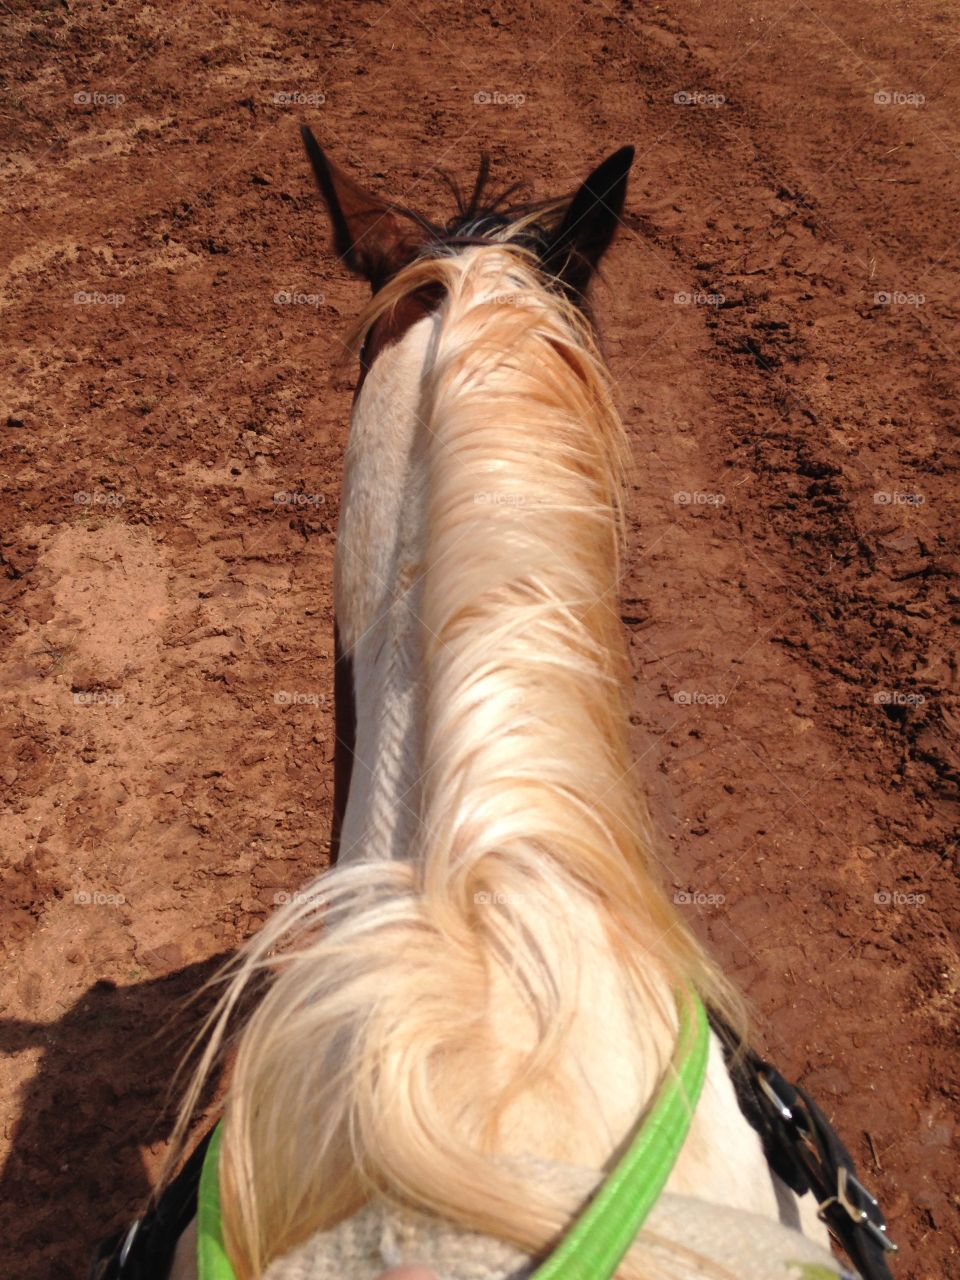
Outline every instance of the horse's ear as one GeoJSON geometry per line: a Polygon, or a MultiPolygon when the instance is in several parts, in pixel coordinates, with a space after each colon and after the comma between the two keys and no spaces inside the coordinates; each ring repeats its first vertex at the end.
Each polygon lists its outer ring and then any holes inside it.
{"type": "Polygon", "coordinates": [[[301,125],[301,134],[314,175],[330,214],[335,251],[349,269],[366,278],[375,290],[395,271],[407,262],[414,253],[419,241],[414,224],[406,220],[387,202],[369,192],[328,159],[308,126],[301,125]]]}
{"type": "Polygon", "coordinates": [[[546,267],[569,287],[582,294],[605,251],[611,243],[623,210],[629,171],[634,159],[634,147],[625,146],[610,156],[595,169],[574,194],[558,229],[552,239],[546,257],[546,267]]]}

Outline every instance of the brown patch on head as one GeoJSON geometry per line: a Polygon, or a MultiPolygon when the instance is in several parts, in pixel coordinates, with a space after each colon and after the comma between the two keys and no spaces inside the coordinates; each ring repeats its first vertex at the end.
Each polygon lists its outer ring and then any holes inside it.
{"type": "Polygon", "coordinates": [[[400,341],[414,325],[437,309],[442,300],[444,291],[441,285],[428,285],[401,297],[394,306],[376,319],[367,334],[360,355],[360,372],[354,395],[355,400],[375,360],[384,350],[400,341]]]}

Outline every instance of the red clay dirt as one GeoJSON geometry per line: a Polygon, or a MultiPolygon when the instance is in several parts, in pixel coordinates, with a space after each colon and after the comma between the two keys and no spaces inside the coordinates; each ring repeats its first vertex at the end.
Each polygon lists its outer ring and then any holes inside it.
{"type": "Polygon", "coordinates": [[[75,1280],[95,1239],[133,1213],[156,1174],[170,1129],[166,1091],[178,1051],[197,1020],[181,1004],[275,904],[325,865],[333,783],[331,562],[352,378],[339,341],[365,294],[337,265],[296,132],[305,117],[334,156],[375,187],[435,215],[450,209],[438,166],[469,181],[485,148],[502,183],[533,177],[538,196],[568,190],[599,158],[628,141],[639,151],[623,229],[596,295],[597,314],[636,454],[623,608],[633,656],[637,778],[651,796],[671,890],[754,1003],[761,1043],[820,1097],[889,1212],[899,1280],[946,1280],[959,1272],[956,1161],[958,656],[955,438],[960,370],[956,348],[960,86],[956,16],[941,3],[636,3],[296,3],[44,4],[7,7],[5,33],[2,480],[2,971],[3,1277],[75,1280]]]}

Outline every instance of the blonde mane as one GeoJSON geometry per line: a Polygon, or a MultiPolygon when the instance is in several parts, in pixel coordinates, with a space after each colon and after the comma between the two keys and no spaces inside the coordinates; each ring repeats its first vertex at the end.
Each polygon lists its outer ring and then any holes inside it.
{"type": "Polygon", "coordinates": [[[594,1101],[572,1065],[593,1047],[570,1045],[582,980],[602,944],[617,997],[634,1013],[640,1042],[654,1024],[672,1029],[676,1012],[663,993],[693,988],[736,1020],[736,999],[673,909],[659,883],[649,825],[636,783],[626,737],[628,672],[616,596],[626,438],[590,328],[577,309],[547,285],[529,254],[505,244],[419,260],[377,294],[359,323],[359,337],[412,290],[440,284],[444,293],[422,382],[417,444],[428,478],[426,560],[422,567],[422,776],[416,844],[398,861],[355,861],[329,871],[278,911],[235,961],[186,1104],[187,1116],[226,1036],[228,1022],[250,980],[269,972],[267,991],[241,1031],[226,1104],[221,1171],[226,1245],[239,1280],[255,1280],[272,1260],[382,1194],[540,1254],[567,1225],[572,1206],[504,1154],[505,1119],[519,1100],[537,1096],[558,1130],[589,1128],[594,1101]]]}

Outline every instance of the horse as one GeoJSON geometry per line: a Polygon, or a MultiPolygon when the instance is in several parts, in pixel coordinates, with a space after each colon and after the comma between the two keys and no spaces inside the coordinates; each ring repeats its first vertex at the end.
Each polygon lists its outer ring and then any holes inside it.
{"type": "MultiPolygon", "coordinates": [[[[697,1007],[708,1006],[743,1041],[743,1002],[664,893],[653,831],[628,745],[626,641],[617,605],[628,445],[589,305],[590,284],[621,223],[633,150],[623,146],[597,166],[571,196],[512,203],[516,188],[491,197],[486,165],[445,225],[373,193],[334,164],[307,128],[303,137],[341,261],[372,288],[348,345],[360,360],[344,469],[334,574],[336,633],[335,865],[287,902],[243,948],[213,1019],[181,1120],[185,1126],[243,993],[264,986],[237,1039],[217,1158],[223,1246],[237,1280],[282,1276],[282,1261],[381,1200],[536,1258],[548,1257],[585,1201],[565,1183],[536,1173],[551,1167],[589,1169],[601,1183],[629,1149],[639,1123],[671,1080],[697,1007]]],[[[715,1028],[703,1033],[702,1092],[680,1099],[685,1131],[659,1197],[780,1225],[827,1257],[823,1223],[771,1173],[759,1136],[739,1107],[725,1046],[715,1028]]],[[[633,1249],[615,1263],[623,1280],[653,1274],[633,1249]]],[[[174,1275],[193,1275],[192,1238],[179,1252],[174,1275]]]]}

